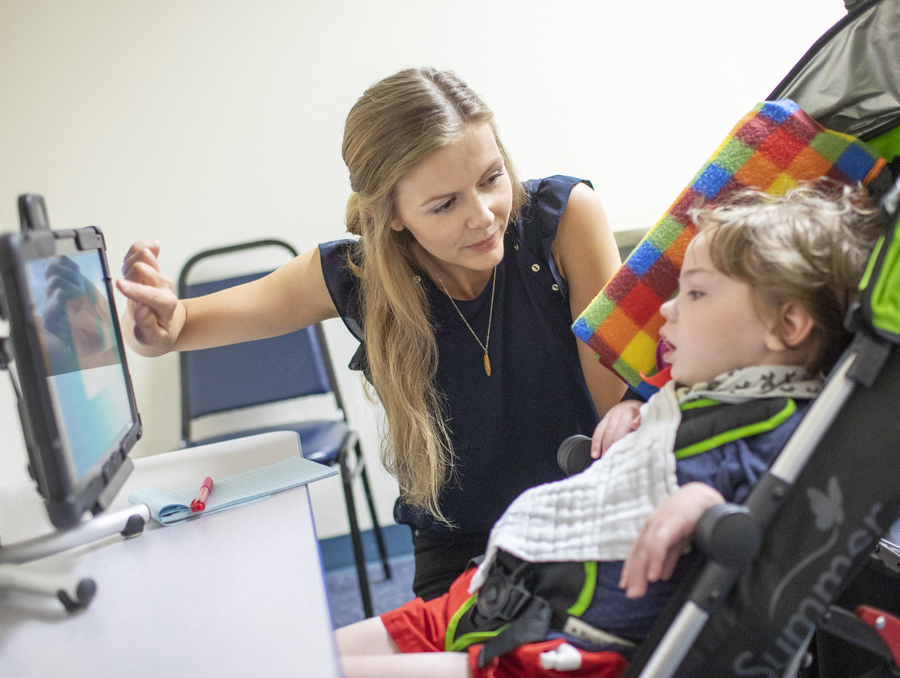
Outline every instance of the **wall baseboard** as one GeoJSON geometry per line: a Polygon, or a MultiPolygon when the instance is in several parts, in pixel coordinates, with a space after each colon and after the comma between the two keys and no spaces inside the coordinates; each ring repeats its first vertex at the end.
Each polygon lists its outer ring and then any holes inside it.
{"type": "MultiPolygon", "coordinates": [[[[328,571],[355,566],[350,534],[324,539],[319,541],[324,570],[328,571]]],[[[405,525],[393,524],[381,527],[389,558],[414,554],[410,528],[405,525]]],[[[361,532],[363,548],[368,563],[379,562],[377,544],[372,529],[361,532]]]]}

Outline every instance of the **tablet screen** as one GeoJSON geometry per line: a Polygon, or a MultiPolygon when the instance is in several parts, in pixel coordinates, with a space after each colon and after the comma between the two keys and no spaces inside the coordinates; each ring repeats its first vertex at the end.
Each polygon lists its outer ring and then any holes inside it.
{"type": "Polygon", "coordinates": [[[30,259],[25,262],[25,273],[35,325],[46,369],[48,390],[52,401],[62,444],[76,478],[80,481],[97,464],[102,462],[134,424],[126,384],[126,377],[99,249],[67,255],[30,259]]]}

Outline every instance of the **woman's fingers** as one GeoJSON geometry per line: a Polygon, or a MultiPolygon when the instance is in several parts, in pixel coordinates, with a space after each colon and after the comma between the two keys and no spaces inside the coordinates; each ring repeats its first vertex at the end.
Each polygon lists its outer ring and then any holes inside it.
{"type": "MultiPolygon", "coordinates": [[[[117,287],[128,299],[136,304],[147,304],[154,312],[170,315],[176,302],[172,281],[160,271],[158,260],[160,248],[158,241],[142,241],[131,246],[126,255],[122,267],[123,279],[117,282],[117,287]]],[[[140,314],[145,317],[145,311],[140,314]]]]}
{"type": "Polygon", "coordinates": [[[117,288],[128,300],[138,305],[145,305],[158,314],[171,315],[177,303],[177,298],[171,289],[161,288],[151,285],[136,283],[129,280],[121,279],[116,281],[117,288]]]}
{"type": "Polygon", "coordinates": [[[122,278],[116,281],[116,287],[128,300],[122,323],[126,340],[133,350],[144,356],[160,355],[173,348],[185,320],[185,311],[177,297],[171,280],[161,272],[158,261],[160,246],[157,240],[135,242],[130,248],[123,259],[122,278]]]}
{"type": "Polygon", "coordinates": [[[158,259],[160,248],[159,243],[155,241],[144,241],[135,244],[130,247],[123,260],[122,271],[123,276],[141,282],[147,282],[134,277],[140,274],[160,274],[160,269],[158,259]]]}
{"type": "Polygon", "coordinates": [[[170,289],[162,289],[152,286],[135,283],[128,280],[120,279],[116,283],[118,289],[129,301],[129,310],[132,314],[134,322],[134,335],[137,340],[146,345],[155,345],[168,336],[170,331],[178,300],[170,289]]]}
{"type": "Polygon", "coordinates": [[[137,260],[157,262],[160,251],[160,243],[155,240],[147,240],[134,243],[127,252],[123,260],[123,272],[130,262],[137,260]]]}
{"type": "Polygon", "coordinates": [[[171,279],[163,274],[156,268],[144,262],[137,262],[126,271],[123,275],[123,279],[135,284],[153,287],[171,292],[174,292],[174,287],[171,279]]]}

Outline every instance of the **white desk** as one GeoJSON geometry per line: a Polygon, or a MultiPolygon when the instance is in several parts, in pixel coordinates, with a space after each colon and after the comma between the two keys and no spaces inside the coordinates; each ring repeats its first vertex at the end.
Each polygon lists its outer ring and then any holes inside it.
{"type": "MultiPolygon", "coordinates": [[[[324,678],[340,676],[319,550],[306,486],[237,508],[162,529],[152,521],[141,536],[126,541],[117,536],[28,565],[33,568],[70,572],[95,579],[98,593],[85,611],[69,615],[57,601],[16,593],[0,593],[0,676],[7,678],[137,678],[289,676],[324,678]]],[[[49,526],[43,506],[31,482],[0,488],[0,536],[5,544],[46,532],[49,526]]],[[[257,460],[261,449],[288,445],[299,451],[296,435],[280,433],[207,446],[257,460]]],[[[136,468],[111,510],[127,506],[127,495],[158,476],[159,463],[170,454],[173,462],[187,450],[135,461],[136,468]]],[[[182,486],[197,484],[207,475],[217,475],[217,469],[204,461],[202,468],[178,467],[182,486]]]]}

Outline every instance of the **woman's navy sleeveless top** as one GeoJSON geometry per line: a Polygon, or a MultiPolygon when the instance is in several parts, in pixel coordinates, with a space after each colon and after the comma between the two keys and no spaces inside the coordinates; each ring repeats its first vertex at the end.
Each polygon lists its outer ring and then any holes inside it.
{"type": "MultiPolygon", "coordinates": [[[[598,417],[582,373],[565,284],[559,276],[550,249],[576,178],[555,176],[523,183],[530,197],[517,222],[506,231],[504,256],[496,271],[496,288],[489,351],[492,375],[486,376],[482,350],[444,292],[422,275],[431,309],[439,355],[436,380],[447,401],[452,446],[456,456],[455,475],[441,494],[441,509],[460,532],[487,532],[515,497],[529,487],[564,477],[555,460],[558,447],[566,437],[578,433],[591,436],[598,417]]],[[[358,301],[358,280],[347,267],[347,257],[359,243],[342,239],[319,246],[325,282],[343,321],[362,344],[350,364],[351,369],[366,370],[365,347],[358,301]]],[[[487,334],[492,285],[488,285],[477,299],[455,302],[481,341],[487,334]]],[[[449,529],[423,512],[406,505],[400,497],[395,508],[395,520],[421,529],[445,532],[449,529]]]]}

